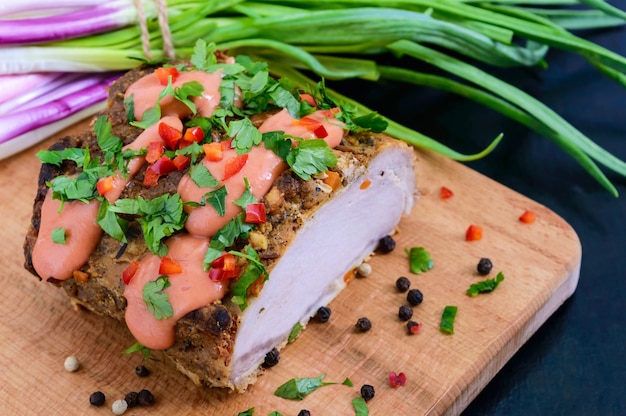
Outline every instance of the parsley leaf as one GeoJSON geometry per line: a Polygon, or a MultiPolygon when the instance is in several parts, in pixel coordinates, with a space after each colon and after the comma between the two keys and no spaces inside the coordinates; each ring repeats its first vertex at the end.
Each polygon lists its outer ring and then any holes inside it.
{"type": "Polygon", "coordinates": [[[254,196],[250,190],[250,186],[247,177],[244,177],[245,189],[241,196],[232,203],[240,207],[245,209],[248,204],[256,203],[258,201],[254,196]]]}
{"type": "Polygon", "coordinates": [[[137,222],[141,225],[145,241],[148,248],[151,252],[160,255],[165,255],[167,252],[167,246],[161,241],[184,227],[185,220],[187,216],[183,210],[183,203],[178,194],[164,194],[151,200],[146,200],[141,197],[133,199],[119,199],[114,205],[110,205],[108,209],[116,213],[124,214],[137,215],[137,222]]]}
{"type": "Polygon", "coordinates": [[[139,352],[143,355],[146,360],[150,360],[150,351],[149,349],[138,342],[137,342],[122,352],[124,354],[130,354],[132,353],[139,352]]]}
{"type": "Polygon", "coordinates": [[[226,209],[226,200],[227,190],[225,186],[221,186],[221,187],[204,195],[203,200],[209,203],[216,211],[220,216],[224,216],[226,209]]]}
{"type": "Polygon", "coordinates": [[[474,297],[481,293],[485,293],[493,291],[504,279],[504,275],[500,271],[494,279],[487,279],[470,285],[466,292],[467,296],[474,297]]]}
{"type": "Polygon", "coordinates": [[[302,324],[299,322],[297,322],[292,329],[288,337],[288,343],[291,343],[297,339],[303,328],[302,324]]]}
{"type": "Polygon", "coordinates": [[[305,180],[309,180],[311,176],[335,166],[337,162],[337,158],[333,151],[323,139],[312,139],[308,140],[300,140],[298,146],[294,147],[287,156],[286,161],[294,172],[300,177],[305,180]]]}
{"type": "Polygon", "coordinates": [[[42,163],[52,164],[59,167],[64,160],[68,160],[74,162],[78,166],[82,166],[87,156],[87,152],[85,149],[73,148],[67,148],[59,151],[39,150],[36,155],[42,163]]]}
{"type": "Polygon", "coordinates": [[[354,385],[352,381],[348,378],[346,378],[342,383],[342,384],[347,386],[349,387],[353,387],[354,385]]]}
{"type": "Polygon", "coordinates": [[[246,258],[248,261],[244,270],[236,282],[230,286],[232,295],[231,301],[239,306],[243,312],[248,306],[247,299],[247,290],[252,283],[263,276],[266,281],[269,275],[265,267],[261,262],[258,254],[255,249],[247,245],[245,254],[240,252],[234,251],[228,252],[234,255],[246,258]]]}
{"type": "Polygon", "coordinates": [[[149,311],[153,314],[156,319],[161,320],[173,316],[173,309],[167,294],[162,291],[171,285],[167,276],[163,275],[158,277],[155,281],[150,281],[146,283],[142,291],[142,297],[149,311]]]}
{"type": "Polygon", "coordinates": [[[209,248],[205,254],[203,262],[205,270],[209,270],[211,262],[221,256],[222,252],[233,245],[236,239],[247,236],[248,233],[253,229],[253,225],[245,223],[245,213],[240,213],[219,230],[211,239],[209,248]]]}
{"type": "Polygon", "coordinates": [[[292,400],[302,400],[309,394],[321,387],[327,385],[336,384],[322,381],[326,374],[323,374],[315,378],[293,378],[277,388],[274,394],[279,397],[292,400]]]}
{"type": "Polygon", "coordinates": [[[219,185],[219,181],[215,178],[204,164],[200,163],[192,166],[189,171],[189,175],[195,184],[200,187],[206,187],[213,188],[219,185]]]}
{"type": "Polygon", "coordinates": [[[65,245],[66,243],[66,229],[63,227],[53,228],[51,235],[52,241],[56,244],[60,244],[65,245]]]}
{"type": "Polygon", "coordinates": [[[355,416],[368,416],[369,414],[369,409],[365,400],[361,397],[357,397],[352,400],[352,402],[355,412],[355,416]]]}
{"type": "Polygon", "coordinates": [[[198,39],[194,47],[194,51],[190,59],[190,61],[197,69],[206,71],[210,66],[216,64],[216,58],[214,54],[216,48],[214,42],[209,45],[202,39],[198,39]]]}
{"type": "Polygon", "coordinates": [[[267,416],[283,416],[282,413],[281,413],[277,411],[273,411],[267,416]]]}
{"type": "Polygon", "coordinates": [[[194,102],[188,97],[197,97],[201,96],[204,90],[204,86],[199,82],[194,80],[189,82],[184,83],[181,87],[174,89],[174,97],[178,100],[184,104],[191,110],[194,115],[198,111],[194,102]]]}
{"type": "Polygon", "coordinates": [[[262,140],[262,134],[252,123],[248,118],[241,119],[230,122],[227,132],[228,136],[233,137],[233,143],[238,154],[243,154],[249,152],[253,146],[258,145],[262,140]]]}
{"type": "Polygon", "coordinates": [[[429,252],[422,247],[412,247],[410,250],[405,248],[405,252],[408,254],[411,272],[416,274],[420,274],[429,270],[433,268],[434,264],[430,256],[429,252]]]}
{"type": "Polygon", "coordinates": [[[110,204],[107,200],[103,198],[100,203],[100,205],[96,219],[97,224],[101,227],[104,232],[119,241],[126,243],[127,241],[125,233],[128,226],[128,221],[116,215],[113,211],[109,209],[110,204]]]}
{"type": "Polygon", "coordinates": [[[454,323],[456,316],[458,308],[457,306],[445,306],[442,316],[440,326],[440,331],[450,334],[454,334],[454,323]]]}
{"type": "Polygon", "coordinates": [[[243,412],[238,413],[238,415],[236,416],[253,416],[254,410],[255,408],[253,407],[248,409],[243,412]]]}
{"type": "Polygon", "coordinates": [[[284,132],[280,131],[273,131],[271,132],[263,133],[263,140],[264,144],[267,149],[272,151],[282,159],[285,160],[292,149],[292,142],[284,132]]]}

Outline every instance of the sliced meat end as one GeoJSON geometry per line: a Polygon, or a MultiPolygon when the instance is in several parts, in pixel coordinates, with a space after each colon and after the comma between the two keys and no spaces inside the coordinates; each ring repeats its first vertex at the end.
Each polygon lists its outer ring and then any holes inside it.
{"type": "Polygon", "coordinates": [[[320,306],[326,305],[345,287],[344,275],[374,251],[380,238],[393,232],[403,214],[410,213],[416,194],[413,150],[396,141],[380,149],[366,168],[356,165],[345,170],[349,184],[313,213],[304,223],[270,272],[270,277],[257,297],[253,299],[242,315],[234,347],[230,380],[237,388],[241,388],[264,360],[266,353],[276,346],[282,346],[296,323],[306,324],[320,306]]]}

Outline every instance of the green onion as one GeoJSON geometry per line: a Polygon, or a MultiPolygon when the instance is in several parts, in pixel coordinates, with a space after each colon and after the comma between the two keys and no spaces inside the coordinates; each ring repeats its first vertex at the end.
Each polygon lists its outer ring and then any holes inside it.
{"type": "MultiPolygon", "coordinates": [[[[624,25],[626,13],[602,0],[306,0],[212,0],[168,0],[168,19],[177,58],[184,59],[191,57],[196,41],[200,38],[234,54],[244,54],[266,61],[274,75],[288,77],[300,88],[312,90],[320,77],[337,82],[358,77],[373,82],[387,80],[430,87],[463,96],[501,113],[552,141],[572,157],[611,194],[617,196],[616,190],[600,168],[606,168],[626,177],[626,164],[599,146],[552,110],[523,91],[478,69],[474,64],[502,67],[547,67],[547,52],[553,48],[577,54],[619,85],[626,86],[626,57],[577,36],[569,30],[605,28],[624,25]],[[446,76],[416,71],[413,62],[426,62],[445,72],[446,76]]],[[[45,38],[49,41],[23,46],[0,46],[0,75],[51,71],[66,72],[125,70],[139,66],[145,59],[139,25],[135,24],[72,39],[45,38]]],[[[380,112],[388,123],[387,133],[418,147],[428,149],[460,161],[468,161],[488,155],[502,138],[500,134],[484,149],[473,154],[462,154],[423,134],[393,121],[382,109],[371,109],[330,89],[329,97],[360,115],[374,110],[380,112]]],[[[152,60],[162,60],[163,42],[158,22],[150,10],[147,26],[150,33],[149,49],[152,60]]],[[[52,14],[34,1],[29,1],[18,8],[20,13],[29,13],[35,16],[52,14]]],[[[6,10],[0,16],[9,20],[12,7],[4,6],[6,10]]],[[[84,12],[77,3],[71,8],[78,14],[84,12]]]]}

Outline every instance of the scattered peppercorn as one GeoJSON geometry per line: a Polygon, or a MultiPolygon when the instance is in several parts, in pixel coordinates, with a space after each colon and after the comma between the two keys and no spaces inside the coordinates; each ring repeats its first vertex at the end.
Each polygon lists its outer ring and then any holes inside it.
{"type": "Polygon", "coordinates": [[[487,275],[491,272],[493,265],[489,258],[481,258],[477,266],[477,270],[480,275],[487,275]]]}
{"type": "Polygon", "coordinates": [[[360,391],[362,398],[366,401],[373,399],[375,395],[375,391],[373,386],[366,384],[365,384],[361,387],[360,391]]]}
{"type": "Polygon", "coordinates": [[[406,305],[401,305],[403,306],[400,306],[398,314],[399,318],[403,321],[408,321],[413,315],[413,310],[410,306],[406,305]]]}
{"type": "Polygon", "coordinates": [[[370,330],[372,326],[370,321],[367,317],[363,317],[358,319],[356,325],[355,324],[356,329],[360,332],[366,332],[370,330]]]}
{"type": "Polygon", "coordinates": [[[106,398],[104,394],[100,391],[93,392],[90,396],[89,400],[91,405],[94,406],[100,407],[100,406],[104,405],[106,398]]]}
{"type": "Polygon", "coordinates": [[[262,365],[265,368],[269,368],[274,366],[278,364],[280,359],[280,354],[277,348],[273,348],[271,351],[266,354],[264,361],[262,365]]]}
{"type": "Polygon", "coordinates": [[[137,376],[142,377],[147,377],[150,373],[150,372],[145,366],[141,365],[135,368],[135,372],[137,376]]]}
{"type": "Polygon", "coordinates": [[[137,401],[140,406],[150,406],[154,404],[155,400],[155,399],[152,393],[148,390],[144,389],[145,390],[141,390],[138,394],[137,401]]]}
{"type": "Polygon", "coordinates": [[[423,325],[414,321],[410,321],[408,322],[407,323],[407,330],[410,335],[412,335],[416,334],[420,332],[423,325]]]}
{"type": "Polygon", "coordinates": [[[366,277],[370,275],[372,271],[372,266],[367,263],[363,262],[358,266],[356,270],[357,276],[364,277],[366,277]]]}
{"type": "Polygon", "coordinates": [[[137,406],[139,404],[138,401],[138,393],[133,391],[134,392],[130,392],[126,395],[124,400],[127,402],[128,408],[132,408],[137,406]]]}
{"type": "Polygon", "coordinates": [[[411,306],[416,306],[422,303],[423,299],[423,295],[421,291],[417,289],[412,289],[408,291],[407,296],[407,300],[411,306]]]}
{"type": "Polygon", "coordinates": [[[112,413],[116,415],[121,415],[125,413],[128,408],[128,405],[125,400],[116,400],[112,405],[112,413]]]}
{"type": "Polygon", "coordinates": [[[311,415],[309,410],[303,409],[298,413],[298,416],[309,416],[311,415]]]}
{"type": "Polygon", "coordinates": [[[394,250],[396,246],[396,244],[394,240],[390,235],[387,235],[380,239],[378,243],[377,250],[378,251],[385,254],[390,252],[394,250]]]}
{"type": "Polygon", "coordinates": [[[64,364],[64,368],[69,372],[73,372],[77,371],[80,367],[80,363],[76,356],[68,356],[65,360],[64,364]]]}
{"type": "Polygon", "coordinates": [[[323,306],[318,309],[316,314],[316,318],[319,322],[324,323],[328,322],[332,312],[330,308],[323,306]]]}
{"type": "Polygon", "coordinates": [[[403,293],[409,290],[411,283],[411,282],[407,277],[403,276],[400,276],[396,281],[396,286],[399,291],[403,293]]]}

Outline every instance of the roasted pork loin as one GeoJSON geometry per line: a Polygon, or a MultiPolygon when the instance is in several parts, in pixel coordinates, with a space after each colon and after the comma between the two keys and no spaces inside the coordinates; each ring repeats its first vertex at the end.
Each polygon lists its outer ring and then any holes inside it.
{"type": "MultiPolygon", "coordinates": [[[[306,181],[287,168],[274,178],[267,191],[259,200],[265,207],[266,221],[259,223],[235,244],[235,248],[253,247],[269,275],[258,279],[247,288],[247,308],[232,302],[228,288],[237,278],[224,283],[225,296],[187,312],[174,322],[174,341],[164,349],[165,355],[175,362],[178,369],[200,386],[226,387],[242,391],[255,380],[267,353],[275,348],[282,349],[295,323],[305,325],[320,307],[327,304],[345,287],[344,276],[374,251],[380,238],[393,232],[402,215],[409,213],[416,197],[414,152],[412,148],[383,134],[362,131],[346,132],[333,150],[338,162],[328,171],[315,174],[306,181]],[[338,175],[339,180],[329,186],[328,175],[338,175]]],[[[130,215],[125,243],[103,233],[86,263],[72,272],[69,278],[60,279],[37,272],[32,255],[40,232],[43,203],[50,190],[47,184],[60,175],[74,175],[81,170],[73,162],[64,162],[58,166],[44,163],[41,170],[31,225],[25,240],[25,267],[34,274],[65,289],[76,308],[83,307],[96,313],[124,321],[132,299],[128,300],[127,286],[122,277],[131,263],[140,261],[150,255],[140,225],[130,215]]],[[[153,70],[145,67],[130,72],[111,87],[109,108],[104,112],[111,124],[111,132],[127,144],[132,143],[142,130],[129,125],[123,101],[124,93],[130,85],[153,70]]],[[[181,179],[188,173],[188,167],[162,176],[155,186],[145,187],[146,165],[125,185],[119,197],[123,199],[141,198],[152,199],[164,194],[176,194],[181,179]]],[[[62,138],[50,149],[89,148],[93,158],[103,154],[92,130],[79,136],[62,138]]],[[[258,126],[274,113],[252,116],[253,123],[258,126]]],[[[184,265],[184,255],[171,250],[173,259],[184,265]]],[[[181,229],[172,238],[191,238],[187,231],[181,229]]],[[[219,139],[219,132],[213,132],[214,139],[219,139]]],[[[173,283],[178,277],[171,275],[170,279],[173,283]]]]}

